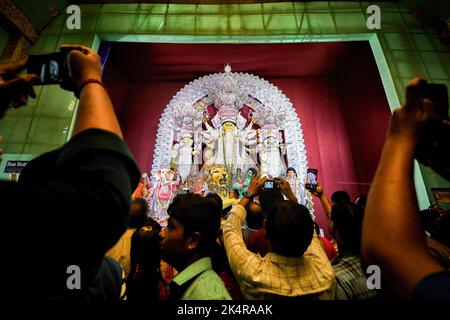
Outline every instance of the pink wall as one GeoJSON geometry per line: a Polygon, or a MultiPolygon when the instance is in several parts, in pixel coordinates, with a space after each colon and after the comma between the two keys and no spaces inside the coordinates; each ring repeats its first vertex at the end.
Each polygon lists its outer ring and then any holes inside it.
{"type": "MultiPolygon", "coordinates": [[[[391,112],[385,94],[376,64],[372,56],[367,56],[356,51],[353,57],[347,64],[343,65],[340,71],[336,75],[336,84],[341,100],[341,106],[349,138],[350,145],[357,178],[353,183],[357,183],[361,194],[367,194],[379,160],[387,129],[391,112]]],[[[347,189],[346,181],[338,182],[341,188],[347,189]]]]}

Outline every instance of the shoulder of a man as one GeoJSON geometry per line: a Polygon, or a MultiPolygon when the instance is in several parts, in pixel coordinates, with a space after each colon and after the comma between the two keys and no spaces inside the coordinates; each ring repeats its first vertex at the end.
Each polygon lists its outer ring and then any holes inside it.
{"type": "Polygon", "coordinates": [[[450,300],[450,272],[446,271],[441,272],[432,273],[421,280],[418,284],[414,290],[413,295],[413,299],[418,300],[450,300]]]}
{"type": "MultiPolygon", "coordinates": [[[[126,145],[118,136],[111,132],[99,129],[88,129],[78,134],[60,148],[43,154],[32,160],[25,168],[20,178],[20,182],[39,182],[48,178],[53,178],[56,174],[60,175],[70,174],[70,171],[76,171],[77,168],[89,168],[91,173],[95,173],[97,168],[103,171],[110,169],[115,170],[122,169],[129,181],[130,188],[134,189],[137,185],[140,174],[131,154],[126,145]]],[[[102,175],[102,178],[108,179],[108,175],[102,175]]],[[[76,176],[71,176],[71,178],[76,178],[76,176]]]]}
{"type": "Polygon", "coordinates": [[[224,284],[219,276],[216,272],[210,269],[201,273],[189,287],[186,291],[186,296],[191,300],[232,300],[224,284]]]}

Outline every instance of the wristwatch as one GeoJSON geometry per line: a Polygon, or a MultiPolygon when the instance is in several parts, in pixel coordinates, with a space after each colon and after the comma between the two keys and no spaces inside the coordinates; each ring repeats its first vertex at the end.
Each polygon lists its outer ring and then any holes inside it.
{"type": "Polygon", "coordinates": [[[254,196],[255,195],[250,194],[247,190],[243,195],[243,197],[249,199],[249,200],[253,200],[254,196]]]}

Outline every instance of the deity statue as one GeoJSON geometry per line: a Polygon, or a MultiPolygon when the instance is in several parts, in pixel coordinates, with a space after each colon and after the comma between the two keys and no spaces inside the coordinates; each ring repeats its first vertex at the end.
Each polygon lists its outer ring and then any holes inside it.
{"type": "Polygon", "coordinates": [[[282,134],[279,129],[280,125],[284,120],[284,116],[283,112],[276,113],[272,107],[267,106],[258,110],[255,114],[254,119],[260,127],[258,134],[259,136],[257,148],[257,152],[259,156],[260,166],[260,171],[262,176],[278,177],[286,172],[286,164],[283,156],[286,154],[286,145],[283,141],[282,134]]]}
{"type": "Polygon", "coordinates": [[[177,168],[178,173],[183,181],[187,179],[191,171],[193,163],[193,155],[195,154],[193,148],[193,127],[189,118],[183,118],[183,125],[180,134],[180,142],[177,143],[172,147],[173,155],[177,161],[171,160],[174,161],[177,168]]]}
{"type": "Polygon", "coordinates": [[[231,178],[229,172],[224,166],[216,165],[209,168],[206,175],[205,179],[208,184],[208,190],[211,192],[216,193],[222,198],[223,204],[223,209],[238,202],[238,199],[235,199],[229,196],[229,191],[231,191],[231,178]]]}
{"type": "Polygon", "coordinates": [[[178,186],[180,183],[179,177],[174,180],[175,176],[175,172],[171,170],[167,169],[159,169],[157,170],[152,170],[152,176],[155,177],[155,180],[152,187],[150,191],[150,209],[151,217],[159,222],[164,225],[168,216],[167,209],[172,200],[176,195],[178,186]]]}
{"type": "Polygon", "coordinates": [[[249,146],[256,142],[256,134],[252,128],[253,122],[246,126],[247,119],[240,114],[240,106],[236,100],[236,95],[231,91],[226,91],[217,97],[215,101],[215,105],[217,112],[213,118],[210,125],[206,119],[204,122],[206,129],[203,133],[208,153],[209,163],[213,165],[220,165],[225,166],[228,170],[233,171],[239,170],[244,173],[248,166],[254,166],[254,162],[249,155],[247,151],[249,146]]]}
{"type": "Polygon", "coordinates": [[[286,151],[285,146],[282,142],[281,134],[275,126],[265,125],[260,131],[260,142],[257,147],[257,152],[258,150],[260,161],[260,170],[262,176],[278,177],[286,171],[286,167],[285,162],[283,158],[286,151]]]}

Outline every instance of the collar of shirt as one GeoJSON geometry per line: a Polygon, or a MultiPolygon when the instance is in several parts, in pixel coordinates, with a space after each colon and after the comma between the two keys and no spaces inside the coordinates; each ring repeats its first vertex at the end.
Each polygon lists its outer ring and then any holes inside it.
{"type": "Polygon", "coordinates": [[[196,261],[190,265],[177,275],[173,280],[176,284],[180,286],[201,273],[209,269],[212,269],[212,265],[211,258],[209,257],[205,257],[196,261]]]}

